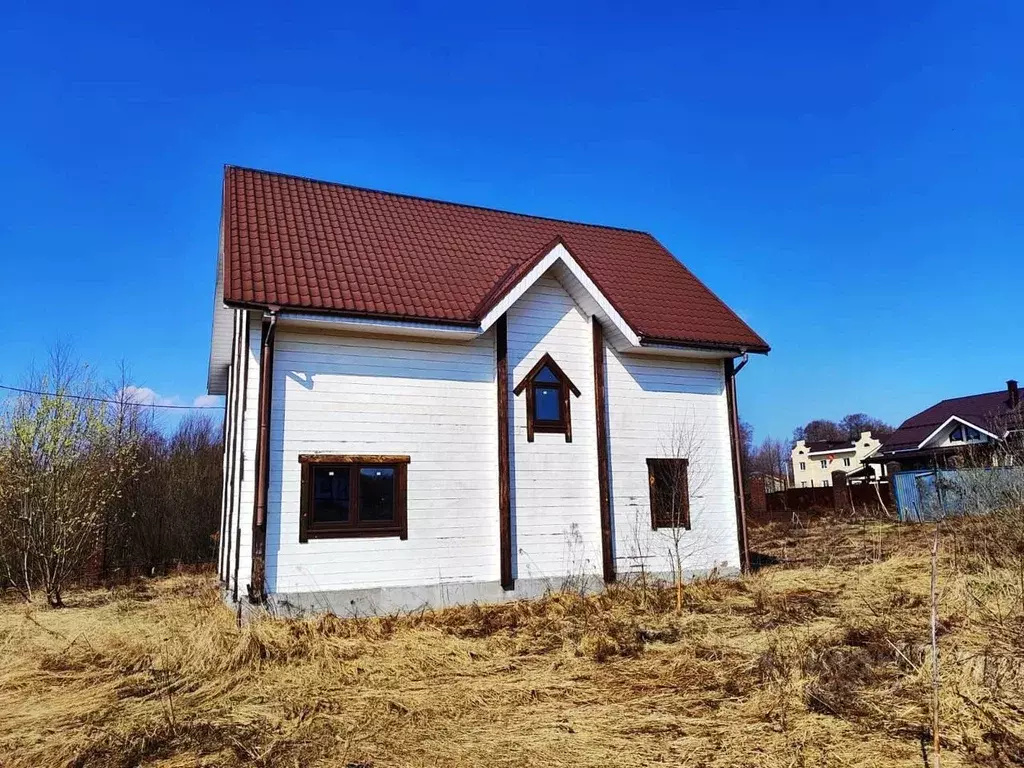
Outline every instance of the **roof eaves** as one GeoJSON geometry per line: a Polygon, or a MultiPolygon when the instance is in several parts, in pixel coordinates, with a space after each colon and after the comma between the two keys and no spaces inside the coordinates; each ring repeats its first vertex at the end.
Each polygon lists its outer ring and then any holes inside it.
{"type": "Polygon", "coordinates": [[[760,348],[756,349],[752,346],[750,351],[755,351],[761,353],[766,353],[770,351],[770,345],[741,317],[732,309],[730,305],[723,301],[716,292],[712,291],[709,286],[672,254],[672,252],[661,243],[654,235],[644,232],[643,234],[652,240],[662,251],[679,264],[680,267],[685,270],[694,281],[702,287],[745,327],[750,331],[750,333],[760,341],[760,348]]]}
{"type": "Polygon", "coordinates": [[[436,325],[445,325],[469,328],[479,328],[479,323],[474,320],[462,320],[446,318],[427,317],[415,315],[404,315],[370,312],[363,312],[352,310],[314,309],[306,306],[282,304],[270,304],[257,302],[237,301],[227,301],[223,302],[229,307],[250,310],[278,311],[295,313],[312,316],[320,316],[346,318],[372,319],[384,321],[405,322],[417,322],[436,325]]]}
{"type": "Polygon", "coordinates": [[[749,353],[766,354],[772,350],[767,344],[755,346],[737,342],[731,343],[717,342],[695,339],[672,339],[645,335],[641,335],[641,345],[648,346],[658,345],[685,348],[705,349],[715,351],[735,351],[739,354],[749,353]]]}

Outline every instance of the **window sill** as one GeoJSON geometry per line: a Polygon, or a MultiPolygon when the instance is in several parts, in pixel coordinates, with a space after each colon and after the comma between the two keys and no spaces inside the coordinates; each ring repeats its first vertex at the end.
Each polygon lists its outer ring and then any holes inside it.
{"type": "Polygon", "coordinates": [[[407,530],[396,528],[363,528],[351,529],[307,528],[305,533],[307,539],[336,539],[359,538],[398,538],[402,540],[407,540],[408,536],[407,530]]]}

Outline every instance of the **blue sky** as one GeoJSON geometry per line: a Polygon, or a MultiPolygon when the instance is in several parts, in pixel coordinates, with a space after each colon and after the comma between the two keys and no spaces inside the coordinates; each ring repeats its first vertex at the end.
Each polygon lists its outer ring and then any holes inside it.
{"type": "Polygon", "coordinates": [[[1023,3],[826,3],[679,3],[632,8],[594,5],[317,3],[92,4],[63,7],[14,1],[0,29],[0,89],[6,117],[0,122],[0,251],[4,288],[0,384],[15,384],[56,339],[65,339],[105,373],[126,359],[137,381],[170,401],[189,403],[204,393],[223,163],[253,166],[390,190],[651,231],[770,341],[773,353],[753,360],[740,376],[741,413],[759,437],[788,435],[800,422],[861,411],[895,422],[943,397],[998,389],[1008,377],[1022,378],[1021,252],[1024,241],[1023,3]]]}

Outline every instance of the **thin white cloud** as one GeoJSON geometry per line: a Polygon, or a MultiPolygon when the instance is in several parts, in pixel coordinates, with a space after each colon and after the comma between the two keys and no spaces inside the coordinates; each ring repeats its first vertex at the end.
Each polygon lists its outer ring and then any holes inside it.
{"type": "Polygon", "coordinates": [[[188,406],[196,408],[205,408],[221,405],[221,400],[218,396],[202,394],[195,397],[190,402],[177,395],[168,396],[162,395],[149,387],[131,385],[124,388],[122,392],[126,398],[135,403],[147,406],[153,405],[158,406],[188,406]]]}
{"type": "Polygon", "coordinates": [[[129,400],[140,405],[180,405],[181,401],[177,396],[167,397],[161,395],[154,390],[148,387],[138,387],[131,385],[124,388],[123,393],[129,400]]]}

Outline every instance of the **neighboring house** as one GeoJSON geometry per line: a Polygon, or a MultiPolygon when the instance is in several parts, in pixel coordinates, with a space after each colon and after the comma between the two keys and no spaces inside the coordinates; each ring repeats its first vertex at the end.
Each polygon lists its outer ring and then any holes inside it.
{"type": "Polygon", "coordinates": [[[876,451],[882,443],[871,435],[871,431],[865,431],[855,440],[833,441],[797,441],[791,453],[794,481],[794,487],[826,487],[832,485],[832,473],[839,470],[850,476],[862,469],[865,459],[876,451]]]}
{"type": "Polygon", "coordinates": [[[219,571],[230,597],[273,602],[278,608],[369,612],[536,595],[569,579],[575,584],[609,582],[628,572],[670,573],[673,541],[679,541],[686,574],[740,568],[743,536],[734,377],[746,352],[768,352],[767,344],[653,238],[642,232],[566,222],[231,167],[225,176],[208,390],[227,396],[224,500],[219,571]]]}
{"type": "Polygon", "coordinates": [[[989,466],[999,463],[1002,443],[1014,434],[1021,434],[1022,411],[1017,380],[1008,380],[1006,388],[998,391],[944,400],[904,421],[892,435],[887,438],[871,462],[886,465],[895,470],[908,470],[946,468],[967,464],[989,466]]]}

